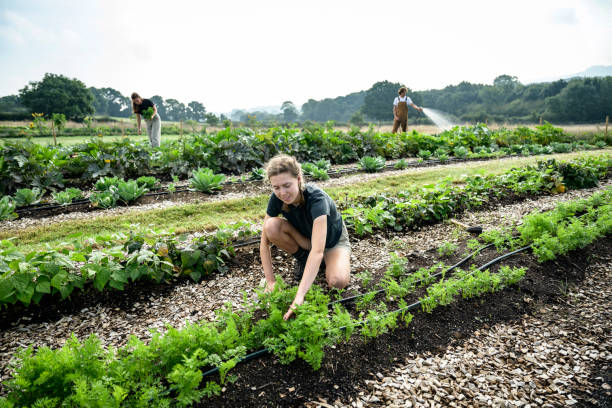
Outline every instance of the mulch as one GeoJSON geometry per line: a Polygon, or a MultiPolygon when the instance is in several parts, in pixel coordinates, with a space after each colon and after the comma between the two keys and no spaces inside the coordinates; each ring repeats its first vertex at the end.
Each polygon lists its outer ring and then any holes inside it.
{"type": "MultiPolygon", "coordinates": [[[[542,264],[538,263],[530,252],[522,253],[503,261],[504,265],[529,268],[525,278],[514,287],[478,298],[458,301],[448,306],[438,308],[430,314],[418,312],[408,327],[401,325],[392,332],[378,337],[366,343],[354,336],[348,343],[339,345],[327,351],[321,369],[316,371],[300,360],[288,365],[282,365],[272,355],[237,366],[232,372],[238,379],[234,384],[225,384],[225,390],[220,396],[203,400],[197,407],[287,407],[302,406],[323,396],[328,401],[346,401],[375,373],[391,371],[395,363],[404,361],[411,353],[440,352],[450,345],[460,344],[475,331],[488,328],[498,323],[518,320],[534,311],[535,305],[555,303],[560,295],[560,288],[569,283],[579,284],[589,263],[589,257],[595,254],[605,257],[612,255],[612,237],[607,237],[584,249],[542,264]]],[[[497,256],[494,251],[489,251],[474,262],[480,265],[497,256]]],[[[608,367],[604,373],[594,373],[593,377],[610,375],[608,367]]],[[[602,403],[607,396],[601,393],[602,403]]]]}

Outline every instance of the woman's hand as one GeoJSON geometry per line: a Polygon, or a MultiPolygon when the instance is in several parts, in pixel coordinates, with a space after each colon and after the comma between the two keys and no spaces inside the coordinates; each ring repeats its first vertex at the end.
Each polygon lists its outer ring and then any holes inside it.
{"type": "Polygon", "coordinates": [[[275,284],[277,282],[269,283],[270,282],[266,283],[266,286],[264,290],[264,293],[270,293],[274,290],[275,284]]]}
{"type": "Polygon", "coordinates": [[[296,297],[291,305],[288,310],[283,317],[284,320],[287,321],[293,315],[295,310],[297,306],[301,305],[303,302],[303,298],[302,300],[298,300],[296,297]]]}

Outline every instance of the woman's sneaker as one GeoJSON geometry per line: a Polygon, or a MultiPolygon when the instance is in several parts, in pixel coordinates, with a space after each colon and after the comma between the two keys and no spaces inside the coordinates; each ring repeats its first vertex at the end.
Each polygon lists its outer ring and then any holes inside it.
{"type": "MultiPolygon", "coordinates": [[[[299,282],[302,279],[306,264],[306,260],[301,260],[297,258],[295,260],[293,274],[294,279],[299,282]]],[[[320,265],[319,270],[324,271],[326,270],[326,266],[325,261],[323,258],[320,265]]]]}
{"type": "Polygon", "coordinates": [[[299,282],[302,279],[306,264],[306,262],[296,258],[295,260],[293,274],[294,279],[299,282]]]}
{"type": "Polygon", "coordinates": [[[302,277],[309,254],[309,251],[302,248],[298,246],[298,250],[292,255],[295,259],[294,271],[293,273],[294,279],[300,281],[302,277]]]}

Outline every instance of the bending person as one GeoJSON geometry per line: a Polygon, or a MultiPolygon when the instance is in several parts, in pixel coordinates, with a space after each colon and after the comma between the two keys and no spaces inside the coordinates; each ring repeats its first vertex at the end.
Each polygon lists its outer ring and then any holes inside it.
{"type": "Polygon", "coordinates": [[[394,98],[393,109],[394,121],[393,126],[392,133],[396,133],[400,125],[402,129],[402,132],[406,132],[407,127],[408,111],[408,105],[412,106],[415,109],[422,112],[423,108],[418,106],[414,104],[410,97],[406,96],[407,90],[403,85],[398,91],[398,97],[394,98]]]}
{"type": "Polygon", "coordinates": [[[140,136],[141,132],[141,116],[145,118],[147,132],[151,146],[155,148],[160,146],[161,136],[161,120],[159,114],[158,114],[156,105],[149,99],[144,99],[137,93],[135,92],[131,94],[133,112],[136,114],[138,133],[140,136]],[[146,113],[149,108],[152,108],[153,113],[150,116],[146,113]]]}
{"type": "Polygon", "coordinates": [[[348,285],[350,278],[350,245],[347,230],[341,215],[337,210],[334,201],[321,189],[313,185],[304,185],[301,167],[295,158],[287,155],[277,155],[267,163],[266,172],[273,191],[269,200],[263,226],[260,248],[261,261],[267,285],[265,290],[273,291],[275,280],[270,249],[271,243],[295,257],[294,277],[300,281],[296,295],[289,309],[284,316],[285,321],[292,316],[296,306],[302,304],[306,295],[317,275],[323,260],[325,265],[325,273],[328,286],[341,289],[348,285]],[[277,217],[281,213],[284,218],[277,217]]]}

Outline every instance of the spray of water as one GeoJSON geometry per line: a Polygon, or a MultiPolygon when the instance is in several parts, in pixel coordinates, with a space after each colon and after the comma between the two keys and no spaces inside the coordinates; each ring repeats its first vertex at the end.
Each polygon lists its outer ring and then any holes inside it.
{"type": "Polygon", "coordinates": [[[442,130],[449,130],[453,128],[453,127],[457,125],[453,123],[451,119],[442,112],[435,110],[436,109],[423,108],[423,112],[436,126],[442,130]]]}

